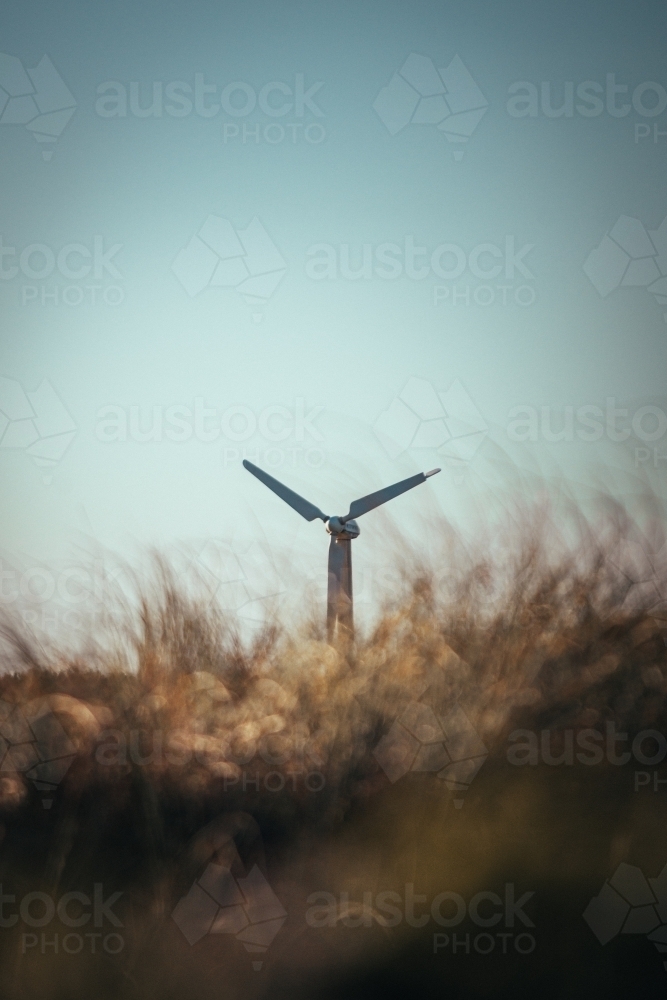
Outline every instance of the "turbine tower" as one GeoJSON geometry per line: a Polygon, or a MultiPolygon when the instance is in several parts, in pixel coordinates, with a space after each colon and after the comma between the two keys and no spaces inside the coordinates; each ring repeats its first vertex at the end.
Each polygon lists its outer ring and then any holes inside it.
{"type": "Polygon", "coordinates": [[[360,516],[424,482],[430,477],[442,470],[436,469],[416,475],[352,502],[348,513],[343,516],[330,516],[264,471],[245,459],[243,466],[308,521],[320,518],[326,525],[326,530],[331,536],[328,561],[327,624],[328,641],[332,642],[337,631],[351,637],[353,633],[353,615],[351,541],[359,536],[360,530],[355,519],[360,516]]]}

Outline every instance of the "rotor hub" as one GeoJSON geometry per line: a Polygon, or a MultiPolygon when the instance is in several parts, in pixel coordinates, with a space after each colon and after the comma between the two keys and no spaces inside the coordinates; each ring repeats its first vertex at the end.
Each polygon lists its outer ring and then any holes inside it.
{"type": "Polygon", "coordinates": [[[360,528],[355,520],[349,520],[343,523],[339,517],[335,516],[329,519],[326,526],[327,533],[342,539],[353,539],[359,536],[360,532],[360,528]]]}

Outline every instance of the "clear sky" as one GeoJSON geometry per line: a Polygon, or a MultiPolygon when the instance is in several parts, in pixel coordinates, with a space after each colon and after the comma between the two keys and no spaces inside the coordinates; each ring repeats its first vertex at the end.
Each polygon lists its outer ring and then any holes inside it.
{"type": "MultiPolygon", "coordinates": [[[[325,558],[326,539],[242,470],[245,455],[331,513],[344,513],[351,499],[420,470],[443,465],[443,474],[395,504],[394,513],[427,525],[437,511],[456,521],[514,483],[512,468],[559,470],[576,481],[598,464],[665,479],[667,441],[667,245],[665,162],[667,151],[667,79],[664,4],[657,2],[337,2],[112,3],[26,3],[4,15],[0,63],[1,335],[0,544],[4,560],[67,561],[84,537],[117,551],[218,538],[247,549],[255,538],[308,563],[325,558]]],[[[382,540],[369,515],[363,563],[382,540]]]]}

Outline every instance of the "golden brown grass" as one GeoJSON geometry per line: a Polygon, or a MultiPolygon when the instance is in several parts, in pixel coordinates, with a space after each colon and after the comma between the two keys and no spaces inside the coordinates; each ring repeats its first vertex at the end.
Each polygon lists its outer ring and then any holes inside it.
{"type": "MultiPolygon", "coordinates": [[[[665,818],[660,796],[640,799],[609,765],[575,771],[507,767],[507,736],[514,728],[550,729],[556,753],[562,731],[613,725],[632,734],[644,728],[666,731],[667,660],[664,570],[654,553],[664,550],[656,519],[639,527],[621,506],[608,504],[587,520],[580,515],[558,534],[543,509],[524,516],[502,546],[474,548],[443,535],[439,557],[401,555],[402,591],[388,596],[375,622],[352,646],[328,646],[317,616],[287,625],[272,617],[252,639],[244,638],[236,622],[180,580],[165,560],[155,559],[151,582],[113,609],[111,630],[88,644],[88,655],[52,649],[7,621],[5,671],[0,678],[0,700],[21,706],[45,697],[78,749],[76,759],[60,785],[52,812],[41,814],[38,795],[22,774],[7,772],[0,779],[0,819],[17,880],[32,886],[30,856],[19,846],[17,831],[34,830],[37,881],[52,891],[86,877],[120,884],[133,901],[123,913],[133,936],[110,995],[214,996],[215,968],[179,959],[169,944],[168,914],[196,868],[186,844],[205,825],[242,810],[259,823],[274,886],[303,914],[307,893],[318,888],[378,891],[410,881],[468,892],[489,887],[497,877],[529,878],[553,894],[597,890],[613,865],[639,851],[657,871],[662,864],[651,829],[665,818]],[[460,703],[491,753],[462,810],[452,810],[450,793],[431,775],[411,776],[391,787],[371,751],[405,705],[425,693],[437,709],[460,703]],[[266,787],[267,774],[288,776],[279,791],[266,787]],[[320,774],[323,787],[314,792],[305,778],[320,774]],[[256,782],[242,787],[249,771],[256,782]]],[[[318,996],[310,976],[347,969],[345,956],[304,943],[302,926],[274,950],[278,979],[318,996]]],[[[43,973],[18,960],[4,987],[17,996],[79,996],[76,976],[62,995],[43,973]]],[[[236,968],[228,982],[230,996],[267,995],[278,990],[275,979],[259,980],[236,968]]],[[[383,938],[371,941],[354,962],[391,962],[383,938]]],[[[93,963],[76,973],[103,995],[105,989],[93,963]]],[[[496,995],[482,977],[458,995],[496,995]]],[[[413,940],[404,928],[394,940],[400,954],[413,940]]]]}

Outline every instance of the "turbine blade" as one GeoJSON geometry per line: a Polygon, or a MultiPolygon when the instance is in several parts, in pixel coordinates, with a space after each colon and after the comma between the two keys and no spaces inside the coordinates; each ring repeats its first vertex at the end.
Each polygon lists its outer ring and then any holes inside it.
{"type": "Polygon", "coordinates": [[[325,522],[330,519],[317,507],[291,490],[286,486],[247,460],[243,460],[243,466],[308,521],[319,518],[325,522]]]}
{"type": "Polygon", "coordinates": [[[349,514],[340,519],[343,523],[349,520],[360,516],[424,482],[431,476],[441,471],[440,469],[434,469],[427,473],[420,473],[407,479],[384,488],[376,492],[351,502],[349,514]]]}

